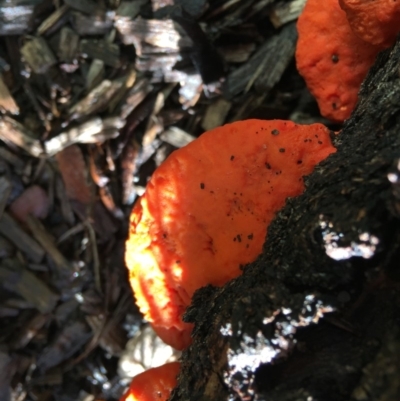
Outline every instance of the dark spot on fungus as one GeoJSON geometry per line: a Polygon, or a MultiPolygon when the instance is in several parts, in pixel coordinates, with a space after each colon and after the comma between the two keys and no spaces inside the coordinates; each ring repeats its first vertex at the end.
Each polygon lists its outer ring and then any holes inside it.
{"type": "Polygon", "coordinates": [[[318,144],[323,144],[323,142],[322,141],[318,141],[318,144]]]}
{"type": "Polygon", "coordinates": [[[336,103],[332,103],[332,107],[335,111],[337,108],[337,107],[336,103]]]}
{"type": "Polygon", "coordinates": [[[268,169],[271,169],[271,165],[269,163],[265,163],[265,167],[268,169]]]}
{"type": "Polygon", "coordinates": [[[203,189],[205,188],[205,184],[204,183],[200,183],[200,188],[203,189]]]}
{"type": "Polygon", "coordinates": [[[284,153],[285,152],[285,148],[280,148],[279,151],[280,153],[284,153]]]}
{"type": "Polygon", "coordinates": [[[241,235],[239,234],[238,233],[237,238],[238,242],[241,242],[241,235]]]}
{"type": "Polygon", "coordinates": [[[232,161],[233,160],[235,156],[233,155],[231,155],[230,160],[232,161]]]}
{"type": "Polygon", "coordinates": [[[279,130],[275,129],[274,128],[271,132],[271,134],[275,136],[278,135],[279,135],[279,130]]]}
{"type": "Polygon", "coordinates": [[[248,239],[252,240],[253,238],[253,234],[249,234],[248,237],[248,239]]]}
{"type": "Polygon", "coordinates": [[[339,60],[339,56],[337,54],[333,54],[331,58],[333,63],[337,63],[339,60]]]}
{"type": "Polygon", "coordinates": [[[299,160],[298,159],[297,164],[301,165],[299,164],[302,164],[302,160],[299,160]]]}
{"type": "Polygon", "coordinates": [[[176,264],[180,264],[182,262],[180,260],[176,260],[176,264]]]}

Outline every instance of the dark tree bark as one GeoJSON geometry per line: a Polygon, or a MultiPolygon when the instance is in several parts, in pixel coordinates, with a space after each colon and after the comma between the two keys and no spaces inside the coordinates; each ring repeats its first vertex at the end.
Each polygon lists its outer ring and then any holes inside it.
{"type": "Polygon", "coordinates": [[[325,401],[358,400],[400,401],[400,79],[400,38],[394,47],[380,55],[361,88],[359,104],[336,140],[337,152],[319,165],[315,172],[306,179],[306,191],[302,196],[289,200],[270,226],[262,255],[253,263],[245,268],[243,275],[219,289],[208,287],[197,292],[186,316],[187,320],[196,323],[193,344],[184,354],[179,382],[171,397],[171,401],[224,400],[248,400],[255,399],[272,401],[317,400],[325,401]]]}

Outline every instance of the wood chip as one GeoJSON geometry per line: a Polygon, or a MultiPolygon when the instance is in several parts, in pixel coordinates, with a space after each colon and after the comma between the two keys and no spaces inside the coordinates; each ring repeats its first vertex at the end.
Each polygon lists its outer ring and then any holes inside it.
{"type": "Polygon", "coordinates": [[[8,112],[12,114],[19,114],[19,108],[11,94],[3,79],[3,75],[1,73],[0,76],[0,110],[2,110],[8,112]]]}
{"type": "Polygon", "coordinates": [[[182,105],[182,108],[185,110],[195,105],[199,99],[201,95],[203,87],[203,83],[202,78],[200,74],[195,73],[191,74],[187,74],[186,79],[182,82],[180,82],[181,86],[179,89],[179,96],[180,94],[179,100],[182,105]]]}
{"type": "Polygon", "coordinates": [[[184,11],[190,15],[191,17],[198,18],[204,13],[209,6],[209,2],[206,0],[176,0],[172,3],[181,7],[182,7],[184,11]]]}
{"type": "Polygon", "coordinates": [[[52,51],[45,40],[41,37],[35,37],[26,42],[21,48],[21,53],[25,60],[35,73],[42,74],[46,73],[50,67],[54,65],[57,61],[52,51]]]}
{"type": "Polygon", "coordinates": [[[202,127],[206,131],[222,125],[225,121],[227,115],[231,107],[231,102],[228,101],[222,98],[218,98],[217,100],[212,103],[208,106],[204,115],[201,123],[202,127]]]}
{"type": "Polygon", "coordinates": [[[126,17],[129,19],[134,19],[138,14],[142,5],[146,4],[147,0],[126,1],[122,0],[117,10],[116,14],[116,18],[118,19],[122,17],[126,17]]]}
{"type": "Polygon", "coordinates": [[[2,259],[14,256],[15,254],[15,248],[11,242],[5,238],[0,235],[0,259],[2,259]]]}
{"type": "Polygon", "coordinates": [[[112,98],[123,85],[123,80],[119,79],[114,81],[106,80],[102,81],[99,85],[89,92],[87,96],[82,99],[69,110],[69,113],[72,119],[78,119],[83,116],[87,116],[96,113],[105,109],[112,98]]]}
{"type": "Polygon", "coordinates": [[[33,134],[21,124],[15,120],[7,116],[2,116],[4,117],[0,117],[0,138],[7,143],[10,143],[22,148],[32,155],[38,157],[43,154],[43,149],[39,140],[33,138],[33,134]]]}
{"type": "Polygon", "coordinates": [[[70,324],[66,324],[61,331],[57,333],[55,340],[51,344],[47,346],[39,356],[37,363],[38,368],[42,371],[46,371],[48,369],[57,365],[73,356],[91,337],[92,333],[87,324],[84,321],[76,320],[70,324]]]}
{"type": "Polygon", "coordinates": [[[116,218],[121,220],[125,218],[123,211],[118,207],[117,206],[115,202],[111,192],[108,186],[104,186],[99,188],[99,192],[100,198],[103,204],[112,215],[116,218]]]}
{"type": "Polygon", "coordinates": [[[70,63],[74,61],[78,57],[79,45],[80,44],[79,39],[79,35],[73,30],[67,26],[64,26],[61,30],[58,44],[57,49],[57,55],[59,60],[66,63],[70,63]]]}
{"type": "Polygon", "coordinates": [[[43,219],[47,217],[49,210],[50,206],[50,202],[49,198],[47,194],[43,189],[43,188],[37,185],[32,185],[24,190],[22,194],[10,204],[9,210],[13,217],[22,222],[26,222],[28,215],[32,215],[38,218],[43,219]]]}
{"type": "MultiPolygon", "coordinates": [[[[25,164],[23,160],[19,157],[10,151],[6,148],[2,146],[0,148],[0,158],[3,160],[7,161],[8,165],[9,163],[17,173],[21,173],[25,166],[25,164]]],[[[1,135],[0,133],[0,137],[1,139],[1,135]]],[[[0,127],[1,129],[1,124],[0,127]]]]}
{"type": "Polygon", "coordinates": [[[86,164],[81,149],[76,145],[72,145],[57,154],[55,158],[56,158],[63,180],[68,198],[76,200],[86,205],[91,203],[92,199],[91,187],[88,182],[88,177],[86,164]]]}
{"type": "Polygon", "coordinates": [[[95,117],[86,122],[71,128],[44,142],[44,147],[47,155],[52,156],[69,146],[76,143],[100,143],[115,136],[115,132],[123,126],[123,120],[117,117],[107,119],[103,121],[100,117],[95,117]],[[115,128],[115,130],[110,130],[111,128],[115,128]]]}
{"type": "Polygon", "coordinates": [[[6,401],[11,400],[11,383],[12,377],[14,373],[15,367],[15,363],[12,357],[8,353],[4,351],[0,351],[0,399],[6,401]]]}
{"type": "Polygon", "coordinates": [[[292,23],[282,28],[274,46],[275,50],[271,50],[267,52],[268,56],[265,61],[264,67],[255,80],[254,85],[257,92],[265,94],[267,93],[278,83],[290,62],[293,58],[295,51],[297,36],[296,24],[292,23]]]}
{"type": "Polygon", "coordinates": [[[168,128],[168,129],[161,133],[160,138],[165,142],[177,148],[181,148],[181,147],[185,146],[197,138],[195,137],[183,130],[177,127],[172,126],[168,128]]]}
{"type": "Polygon", "coordinates": [[[293,56],[297,36],[296,29],[294,24],[289,24],[277,34],[269,38],[245,64],[231,73],[226,80],[224,91],[227,98],[231,98],[243,91],[248,91],[257,80],[258,87],[260,91],[266,91],[271,89],[280,79],[287,65],[293,56]]]}
{"type": "Polygon", "coordinates": [[[42,247],[24,231],[21,228],[18,224],[8,213],[4,212],[0,219],[0,234],[11,241],[15,246],[25,254],[27,258],[35,263],[40,263],[43,258],[45,253],[42,247]]]}
{"type": "Polygon", "coordinates": [[[109,11],[102,15],[86,15],[78,11],[74,11],[76,12],[71,12],[71,22],[75,31],[81,36],[90,35],[104,35],[108,33],[113,27],[113,22],[115,15],[115,11],[109,11]]]}
{"type": "Polygon", "coordinates": [[[269,15],[271,21],[275,28],[279,28],[285,24],[292,21],[296,20],[298,18],[302,11],[307,0],[292,0],[288,2],[281,1],[274,4],[271,11],[269,15]]]}
{"type": "Polygon", "coordinates": [[[5,176],[0,176],[0,217],[1,217],[3,213],[8,202],[8,200],[12,190],[12,185],[9,179],[5,176]]]}
{"type": "Polygon", "coordinates": [[[142,56],[151,53],[174,53],[186,49],[190,49],[193,45],[192,40],[186,35],[177,31],[176,24],[171,19],[167,20],[145,20],[140,18],[130,21],[123,19],[117,18],[115,25],[121,35],[124,44],[134,44],[138,56],[142,56]]]}
{"type": "Polygon", "coordinates": [[[90,91],[92,90],[104,80],[105,68],[104,63],[102,60],[94,59],[91,63],[86,78],[86,88],[89,92],[90,91]]]}
{"type": "Polygon", "coordinates": [[[115,68],[119,67],[120,63],[120,50],[118,45],[103,40],[83,39],[80,43],[80,50],[83,55],[92,59],[98,59],[103,61],[107,65],[115,68]]]}
{"type": "Polygon", "coordinates": [[[256,47],[255,43],[250,43],[246,44],[238,44],[225,46],[218,49],[224,58],[225,62],[232,63],[242,63],[246,62],[254,51],[256,47]]]}
{"type": "Polygon", "coordinates": [[[103,7],[95,1],[91,0],[64,0],[65,4],[69,6],[71,8],[75,10],[80,11],[88,15],[97,14],[101,13],[101,11],[104,11],[103,7]]]}
{"type": "Polygon", "coordinates": [[[31,18],[34,12],[35,7],[42,1],[40,0],[34,0],[27,2],[26,1],[24,5],[20,0],[9,0],[0,2],[0,36],[9,35],[20,35],[28,31],[31,18]]]}
{"type": "Polygon", "coordinates": [[[42,35],[52,28],[61,18],[65,15],[69,8],[66,4],[65,4],[58,8],[43,21],[40,25],[37,30],[37,35],[42,35]]]}
{"type": "Polygon", "coordinates": [[[124,78],[122,81],[123,81],[123,85],[118,89],[116,93],[110,101],[108,107],[108,111],[113,114],[115,110],[116,110],[118,105],[124,100],[122,99],[126,99],[128,91],[133,87],[136,82],[137,74],[137,73],[134,69],[130,69],[128,73],[124,78]]]}
{"type": "Polygon", "coordinates": [[[3,287],[10,291],[14,292],[20,296],[42,313],[48,313],[53,310],[59,298],[47,285],[34,274],[25,268],[15,259],[4,259],[0,265],[0,282],[3,287]]]}
{"type": "Polygon", "coordinates": [[[123,154],[121,158],[122,180],[122,197],[122,203],[125,205],[132,205],[135,198],[136,193],[134,189],[133,180],[140,148],[139,145],[135,139],[131,140],[133,141],[127,143],[124,150],[123,154]]]}
{"type": "Polygon", "coordinates": [[[43,225],[35,216],[29,215],[26,219],[26,223],[32,233],[34,237],[47,253],[51,258],[55,264],[58,271],[59,276],[68,276],[72,272],[72,268],[70,264],[57,248],[55,239],[47,231],[43,225]]]}
{"type": "Polygon", "coordinates": [[[123,105],[121,107],[120,116],[125,119],[129,116],[132,112],[146,97],[152,90],[153,88],[148,79],[143,78],[135,82],[133,87],[129,90],[123,105]]]}
{"type": "Polygon", "coordinates": [[[28,320],[19,331],[14,336],[10,346],[12,350],[21,349],[24,347],[37,335],[39,330],[49,321],[50,316],[39,313],[36,313],[33,317],[28,320]]]}
{"type": "MultiPolygon", "coordinates": [[[[92,226],[100,243],[106,242],[110,240],[115,234],[119,227],[114,219],[112,219],[108,211],[100,201],[96,201],[91,208],[89,208],[81,203],[76,201],[71,201],[74,211],[85,224],[86,228],[90,232],[89,226],[92,226]]],[[[98,251],[94,251],[91,255],[95,255],[98,251]]],[[[92,246],[98,246],[94,242],[92,246]]]]}
{"type": "Polygon", "coordinates": [[[75,221],[74,213],[73,212],[72,207],[66,193],[65,187],[62,181],[61,177],[56,177],[55,186],[55,194],[60,203],[61,207],[61,211],[63,218],[67,223],[70,226],[74,225],[75,221]]]}

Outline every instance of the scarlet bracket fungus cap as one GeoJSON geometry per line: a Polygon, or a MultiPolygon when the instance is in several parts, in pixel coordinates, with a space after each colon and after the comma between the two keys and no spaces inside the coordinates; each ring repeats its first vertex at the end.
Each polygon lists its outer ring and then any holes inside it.
{"type": "Polygon", "coordinates": [[[371,44],[385,48],[391,46],[395,41],[397,35],[400,31],[400,1],[392,0],[339,0],[340,7],[345,11],[350,25],[354,33],[363,40],[371,44]]]}
{"type": "Polygon", "coordinates": [[[303,76],[310,91],[317,100],[321,114],[332,121],[342,122],[349,117],[357,101],[359,88],[369,69],[372,65],[378,52],[382,49],[365,42],[355,35],[347,21],[346,14],[339,6],[338,0],[324,0],[322,4],[321,0],[308,0],[297,22],[298,36],[298,41],[296,49],[296,62],[299,73],[303,76]]]}
{"type": "Polygon", "coordinates": [[[206,284],[221,286],[241,273],[241,266],[251,262],[261,253],[268,225],[278,210],[283,207],[286,198],[300,195],[304,189],[303,176],[311,173],[315,165],[335,151],[331,143],[328,129],[320,124],[301,126],[289,121],[276,121],[248,120],[233,123],[208,131],[187,146],[176,151],[155,171],[142,197],[136,204],[131,212],[129,238],[126,244],[126,264],[130,271],[130,282],[140,309],[162,339],[177,349],[183,349],[189,345],[191,325],[183,322],[181,318],[195,291],[206,284]]]}
{"type": "Polygon", "coordinates": [[[129,389],[119,401],[167,401],[173,389],[177,383],[177,377],[180,367],[180,363],[176,362],[172,362],[155,368],[150,369],[134,377],[130,385],[129,389]]]}

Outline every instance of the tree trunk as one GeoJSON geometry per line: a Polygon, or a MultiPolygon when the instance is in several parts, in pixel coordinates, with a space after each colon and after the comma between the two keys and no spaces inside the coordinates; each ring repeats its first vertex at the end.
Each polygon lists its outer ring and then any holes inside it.
{"type": "Polygon", "coordinates": [[[268,228],[268,234],[262,255],[245,269],[243,275],[221,288],[206,287],[197,292],[186,316],[187,321],[196,322],[193,345],[184,352],[179,382],[171,397],[171,401],[230,400],[307,401],[375,400],[400,401],[400,202],[400,38],[395,46],[379,55],[362,87],[358,106],[336,139],[337,153],[330,156],[306,180],[306,190],[303,195],[289,200],[268,228]]]}

